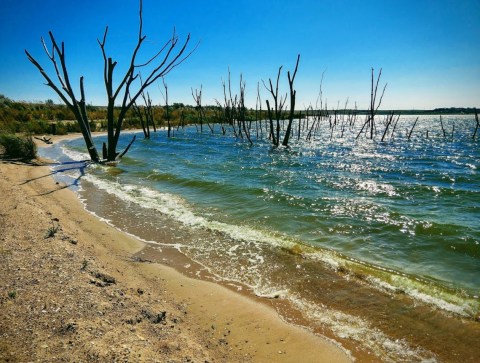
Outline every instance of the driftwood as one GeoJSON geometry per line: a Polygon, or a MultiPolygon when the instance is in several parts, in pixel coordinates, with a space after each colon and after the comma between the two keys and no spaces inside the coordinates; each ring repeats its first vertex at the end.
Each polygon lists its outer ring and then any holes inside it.
{"type": "Polygon", "coordinates": [[[46,138],[46,136],[42,136],[41,138],[34,136],[35,139],[42,141],[47,144],[53,144],[53,141],[51,141],[51,138],[46,138]]]}

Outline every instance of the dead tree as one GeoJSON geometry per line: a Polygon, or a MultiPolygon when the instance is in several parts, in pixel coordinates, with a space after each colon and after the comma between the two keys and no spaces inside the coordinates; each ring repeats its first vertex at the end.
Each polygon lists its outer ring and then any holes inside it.
{"type": "Polygon", "coordinates": [[[382,72],[382,68],[381,68],[377,77],[376,84],[374,81],[374,70],[372,67],[371,72],[371,96],[369,110],[366,120],[356,138],[358,138],[366,127],[369,127],[370,131],[370,139],[373,139],[375,127],[375,117],[380,106],[387,86],[387,84],[384,85],[381,95],[377,104],[378,89],[379,83],[381,76],[382,72]]]}
{"type": "Polygon", "coordinates": [[[286,130],[282,144],[283,146],[288,147],[289,140],[291,132],[294,115],[295,108],[296,94],[296,90],[294,90],[293,85],[296,75],[298,68],[300,58],[300,54],[298,54],[295,68],[292,77],[289,70],[287,74],[289,86],[290,96],[290,108],[288,125],[286,130]]]}
{"type": "Polygon", "coordinates": [[[164,99],[165,105],[165,107],[164,120],[168,121],[167,122],[167,137],[170,138],[171,136],[171,131],[170,116],[169,111],[168,92],[168,87],[163,77],[162,76],[162,81],[165,91],[165,93],[161,92],[164,99]]]}
{"type": "Polygon", "coordinates": [[[273,145],[277,147],[279,146],[280,132],[280,120],[282,115],[282,111],[286,101],[287,95],[283,96],[279,96],[279,83],[281,72],[283,66],[280,66],[278,71],[275,88],[274,89],[272,81],[270,78],[268,87],[262,80],[265,88],[269,91],[273,98],[274,103],[272,108],[268,99],[266,101],[267,109],[270,125],[270,136],[273,145]],[[277,124],[274,127],[274,118],[277,124]]]}
{"type": "Polygon", "coordinates": [[[69,77],[66,65],[64,43],[59,46],[54,37],[52,32],[48,32],[52,44],[52,48],[50,52],[43,38],[42,43],[45,51],[55,70],[59,85],[54,82],[36,59],[32,57],[26,49],[25,52],[28,58],[40,72],[47,82],[46,85],[52,88],[58,95],[75,116],[86,144],[89,155],[92,161],[96,162],[100,162],[100,158],[92,138],[89,121],[88,122],[83,79],[82,75],[79,82],[81,98],[78,100],[73,90],[69,77]]]}
{"type": "Polygon", "coordinates": [[[251,146],[253,143],[250,134],[250,125],[248,128],[246,125],[246,118],[245,95],[245,90],[246,84],[244,80],[243,81],[243,76],[241,73],[240,78],[240,82],[239,86],[240,88],[240,92],[238,106],[238,113],[237,111],[238,117],[239,129],[241,133],[241,131],[243,127],[243,132],[245,135],[251,146]]]}
{"type": "Polygon", "coordinates": [[[197,112],[200,123],[200,133],[204,132],[203,131],[203,122],[206,121],[209,128],[213,135],[214,131],[213,127],[209,123],[202,105],[202,86],[201,84],[200,90],[196,89],[195,90],[195,94],[193,88],[191,89],[191,93],[196,105],[197,112]]]}
{"type": "Polygon", "coordinates": [[[223,136],[224,135],[226,134],[226,130],[224,124],[225,119],[226,121],[225,112],[226,112],[221,102],[216,99],[215,98],[215,102],[217,106],[217,111],[215,112],[215,116],[217,120],[219,120],[220,125],[223,136]]]}
{"type": "Polygon", "coordinates": [[[472,140],[476,140],[475,139],[477,133],[478,127],[479,129],[480,123],[479,121],[477,109],[475,109],[475,114],[476,126],[474,132],[472,136],[472,140]]]}
{"type": "Polygon", "coordinates": [[[231,86],[231,73],[228,67],[228,91],[226,82],[222,78],[222,83],[224,98],[224,108],[223,106],[224,113],[224,117],[227,122],[233,129],[234,136],[238,138],[241,136],[241,129],[237,131],[235,121],[237,118],[237,113],[238,97],[237,95],[233,96],[231,86]]]}
{"type": "Polygon", "coordinates": [[[116,87],[114,85],[114,72],[117,62],[107,55],[105,47],[108,33],[108,25],[106,28],[102,40],[98,40],[104,60],[104,68],[103,72],[105,88],[107,95],[107,142],[103,146],[103,158],[100,158],[92,138],[87,113],[83,77],[80,77],[80,100],[76,96],[70,81],[66,63],[64,43],[58,44],[53,34],[49,32],[52,48],[50,52],[42,37],[43,47],[54,68],[58,81],[57,85],[38,62],[26,49],[25,52],[28,58],[40,72],[47,82],[47,86],[51,87],[74,114],[83,135],[91,160],[95,162],[112,162],[124,155],[133,141],[129,145],[123,153],[116,152],[123,122],[127,113],[141,94],[145,90],[159,79],[169,73],[191,55],[195,48],[188,53],[185,52],[190,40],[189,34],[181,46],[179,40],[174,29],[172,36],[155,55],[143,62],[137,60],[137,56],[146,37],[143,33],[142,0],[140,0],[139,9],[139,27],[137,44],[133,50],[127,70],[116,87]],[[143,81],[139,79],[140,70],[148,70],[148,74],[143,81]],[[120,105],[118,113],[114,112],[116,102],[120,105]]]}
{"type": "Polygon", "coordinates": [[[46,138],[46,136],[42,136],[42,138],[41,138],[34,136],[34,138],[43,142],[47,144],[53,144],[53,141],[52,143],[51,138],[46,138]]]}
{"type": "Polygon", "coordinates": [[[393,127],[390,138],[392,140],[394,139],[394,135],[398,124],[399,118],[400,120],[400,115],[398,115],[398,116],[393,126],[393,127]]]}
{"type": "Polygon", "coordinates": [[[141,96],[145,104],[141,106],[134,102],[132,108],[137,116],[140,120],[145,139],[150,139],[150,126],[153,126],[154,132],[156,132],[156,128],[154,118],[154,111],[151,98],[148,92],[145,95],[145,92],[142,92],[141,96]]]}
{"type": "Polygon", "coordinates": [[[262,128],[262,108],[261,106],[262,102],[260,94],[260,85],[258,81],[257,84],[257,89],[256,108],[255,112],[256,118],[255,116],[256,122],[256,137],[258,141],[259,135],[259,128],[260,130],[260,137],[263,133],[262,128]]]}
{"type": "Polygon", "coordinates": [[[418,121],[419,117],[417,117],[409,133],[408,134],[408,140],[410,140],[411,136],[416,125],[418,121]]]}
{"type": "Polygon", "coordinates": [[[442,116],[440,114],[440,120],[441,128],[443,133],[443,137],[446,138],[446,131],[443,124],[442,116]]]}
{"type": "MultiPolygon", "coordinates": [[[[384,140],[390,126],[394,120],[395,114],[394,116],[394,111],[391,111],[391,112],[387,117],[385,129],[381,139],[381,142],[384,142],[384,140]]],[[[395,126],[398,122],[398,118],[399,120],[400,115],[397,115],[396,121],[394,124],[395,126]]],[[[392,138],[393,136],[393,131],[392,133],[392,138]]]]}

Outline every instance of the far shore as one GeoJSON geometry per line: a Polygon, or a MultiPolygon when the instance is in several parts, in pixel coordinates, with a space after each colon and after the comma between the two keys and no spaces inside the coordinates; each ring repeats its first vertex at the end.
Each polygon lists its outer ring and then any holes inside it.
{"type": "MultiPolygon", "coordinates": [[[[51,176],[47,161],[39,159],[30,163],[4,159],[0,157],[0,263],[0,361],[11,362],[38,361],[60,362],[69,361],[191,362],[349,362],[353,359],[333,342],[282,320],[273,308],[217,284],[188,277],[169,266],[150,262],[139,257],[139,252],[146,246],[143,242],[108,225],[86,211],[74,192],[57,184],[51,176]]],[[[52,137],[53,142],[82,137],[80,133],[52,137]]],[[[47,147],[46,143],[36,140],[39,147],[47,147]]]]}

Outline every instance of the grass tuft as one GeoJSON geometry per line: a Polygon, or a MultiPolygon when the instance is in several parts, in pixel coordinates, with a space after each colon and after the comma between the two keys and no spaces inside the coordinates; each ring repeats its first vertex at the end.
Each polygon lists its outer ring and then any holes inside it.
{"type": "Polygon", "coordinates": [[[58,231],[59,230],[59,226],[54,224],[53,220],[52,222],[52,226],[48,228],[45,237],[45,239],[49,238],[53,238],[58,231]]]}

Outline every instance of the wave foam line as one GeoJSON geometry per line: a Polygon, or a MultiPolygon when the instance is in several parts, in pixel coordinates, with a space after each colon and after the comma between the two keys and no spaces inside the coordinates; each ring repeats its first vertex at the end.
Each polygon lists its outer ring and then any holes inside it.
{"type": "Polygon", "coordinates": [[[307,316],[309,320],[321,326],[329,329],[338,337],[344,339],[349,339],[361,344],[361,346],[370,350],[387,362],[396,362],[400,361],[417,362],[437,362],[433,353],[422,349],[415,349],[409,346],[407,342],[402,339],[396,339],[394,340],[377,328],[371,327],[369,323],[358,317],[335,310],[308,302],[303,299],[293,295],[289,295],[288,300],[292,302],[294,306],[307,316]]]}
{"type": "MultiPolygon", "coordinates": [[[[158,192],[147,187],[128,184],[121,184],[117,182],[104,180],[87,173],[84,179],[92,183],[98,188],[127,202],[134,203],[141,207],[158,211],[191,228],[202,228],[223,233],[234,240],[247,242],[256,245],[265,244],[289,249],[298,248],[298,244],[281,236],[268,235],[268,233],[243,226],[238,226],[216,221],[211,221],[203,217],[194,214],[183,199],[171,194],[158,192]]],[[[381,275],[389,275],[382,278],[371,277],[366,281],[371,286],[379,290],[393,292],[402,291],[414,299],[429,304],[446,311],[466,317],[471,316],[478,310],[478,301],[466,302],[453,294],[440,294],[440,297],[433,296],[426,291],[429,287],[414,281],[410,278],[396,275],[392,272],[385,272],[381,275]]],[[[338,252],[327,250],[321,250],[305,245],[301,245],[301,254],[306,258],[317,260],[336,270],[343,268],[350,270],[355,269],[356,262],[345,259],[338,252]]],[[[261,265],[263,261],[258,261],[261,265]]],[[[366,267],[360,264],[362,268],[366,267]]]]}

